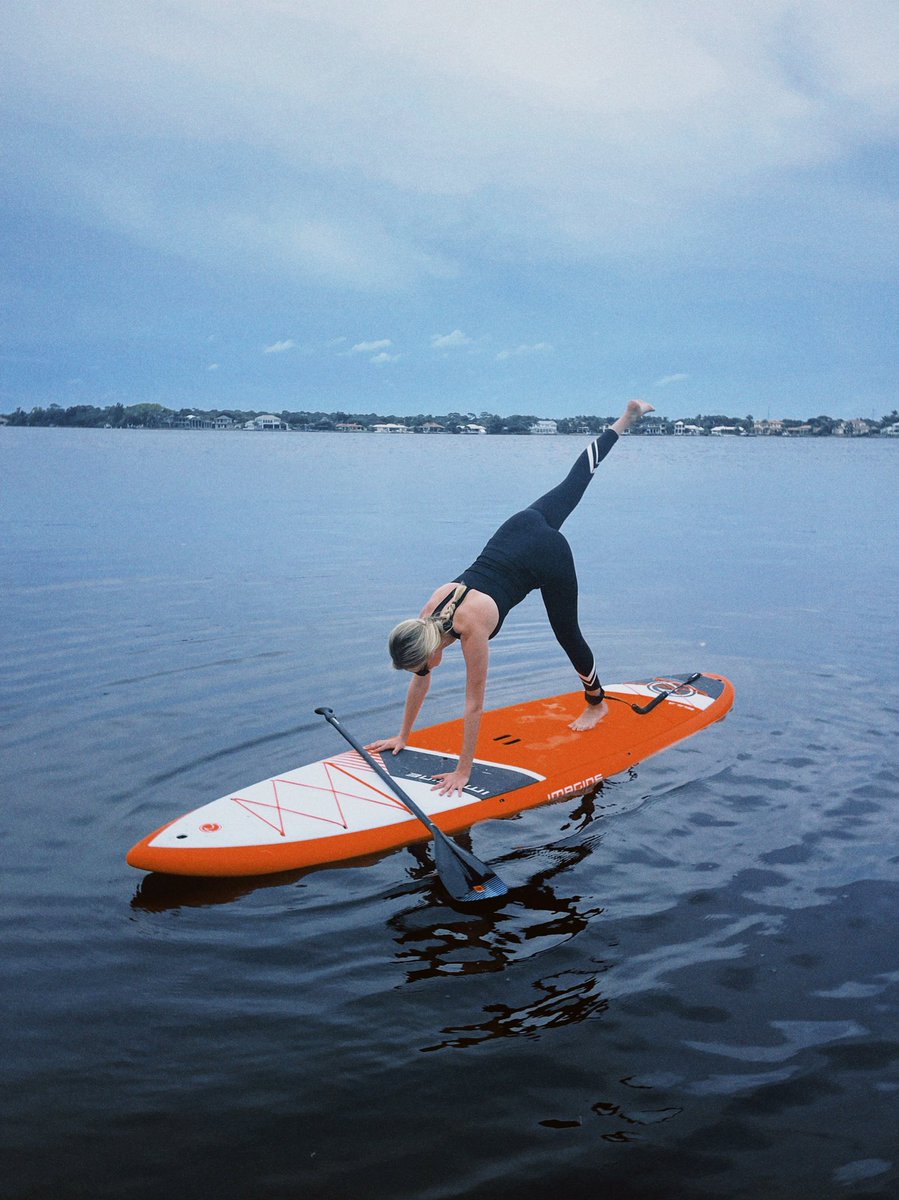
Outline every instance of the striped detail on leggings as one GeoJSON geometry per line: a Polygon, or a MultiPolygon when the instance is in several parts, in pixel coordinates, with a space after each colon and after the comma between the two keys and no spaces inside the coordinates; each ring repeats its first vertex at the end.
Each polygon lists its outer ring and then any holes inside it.
{"type": "Polygon", "coordinates": [[[591,476],[596,470],[598,466],[618,439],[617,435],[613,430],[609,429],[590,443],[586,450],[589,471],[591,476]]]}
{"type": "Polygon", "coordinates": [[[600,682],[595,667],[595,662],[588,676],[578,673],[584,687],[585,691],[596,691],[600,689],[600,682]]]}

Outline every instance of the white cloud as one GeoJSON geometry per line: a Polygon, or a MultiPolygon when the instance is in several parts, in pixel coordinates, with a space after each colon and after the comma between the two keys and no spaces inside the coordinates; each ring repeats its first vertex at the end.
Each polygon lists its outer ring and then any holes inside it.
{"type": "Polygon", "coordinates": [[[676,373],[661,377],[654,382],[653,386],[660,388],[666,387],[674,383],[682,382],[689,379],[689,375],[682,373],[676,373]]]}
{"type": "Polygon", "coordinates": [[[381,365],[398,361],[401,356],[398,353],[393,355],[382,352],[370,358],[370,362],[377,365],[381,365]]]}
{"type": "Polygon", "coordinates": [[[277,354],[286,352],[294,348],[296,343],[290,339],[279,341],[267,346],[263,350],[263,354],[277,354]]]}
{"type": "Polygon", "coordinates": [[[497,361],[505,361],[509,359],[537,354],[547,353],[551,353],[554,349],[552,345],[545,342],[530,344],[522,344],[514,348],[504,350],[498,353],[496,357],[497,361]]]}
{"type": "Polygon", "coordinates": [[[438,334],[432,336],[430,342],[432,348],[439,349],[446,349],[460,347],[472,344],[473,339],[467,336],[460,330],[457,329],[450,333],[442,335],[438,334]]]}
{"type": "Polygon", "coordinates": [[[213,372],[219,370],[220,368],[218,363],[212,363],[207,366],[207,371],[213,372]]]}
{"type": "MultiPolygon", "coordinates": [[[[891,142],[899,125],[899,7],[894,0],[757,0],[745,5],[709,5],[707,1],[558,0],[553,5],[467,2],[461,19],[450,0],[382,0],[374,22],[368,0],[304,0],[303,4],[192,1],[123,7],[106,0],[66,0],[46,22],[33,20],[34,5],[6,5],[0,50],[7,102],[26,132],[12,151],[23,179],[94,222],[168,253],[267,277],[308,280],[343,289],[398,292],[498,261],[635,261],[665,265],[673,259],[718,260],[722,246],[760,262],[783,248],[801,265],[830,262],[808,173],[852,164],[891,142]],[[787,230],[775,203],[757,216],[747,243],[744,201],[763,195],[776,201],[790,188],[794,206],[787,230]],[[416,104],[396,122],[397,97],[413,95],[416,104]],[[248,167],[239,173],[204,169],[223,160],[248,167]]],[[[893,213],[862,202],[887,189],[869,165],[869,177],[849,180],[837,224],[849,243],[839,270],[849,270],[866,241],[888,242],[893,213]],[[855,208],[871,213],[874,227],[859,232],[851,217],[855,208]]]]}
{"type": "Polygon", "coordinates": [[[361,342],[354,345],[351,350],[351,353],[369,353],[374,351],[385,350],[393,345],[391,339],[382,339],[378,340],[361,342]]]}

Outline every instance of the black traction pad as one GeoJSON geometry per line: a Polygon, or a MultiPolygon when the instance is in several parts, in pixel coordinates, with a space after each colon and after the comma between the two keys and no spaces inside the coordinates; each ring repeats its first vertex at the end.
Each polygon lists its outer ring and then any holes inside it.
{"type": "MultiPolygon", "coordinates": [[[[406,747],[397,755],[388,753],[381,756],[384,765],[390,775],[399,781],[405,780],[427,782],[433,779],[434,775],[450,772],[455,769],[457,762],[455,757],[406,747]]],[[[492,798],[530,785],[543,778],[532,773],[501,765],[475,762],[470,780],[463,790],[467,794],[483,799],[492,798]]]]}

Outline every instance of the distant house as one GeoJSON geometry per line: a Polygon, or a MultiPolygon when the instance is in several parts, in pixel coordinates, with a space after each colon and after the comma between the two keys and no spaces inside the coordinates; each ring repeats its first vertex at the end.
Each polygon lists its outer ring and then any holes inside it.
{"type": "Polygon", "coordinates": [[[642,420],[640,427],[640,431],[644,436],[661,435],[665,433],[665,428],[661,419],[649,417],[642,420]]]}
{"type": "Polygon", "coordinates": [[[214,419],[213,425],[216,430],[231,430],[234,426],[234,422],[231,418],[224,415],[220,415],[214,419]]]}
{"type": "Polygon", "coordinates": [[[686,423],[682,420],[677,420],[674,425],[674,434],[677,436],[700,436],[704,432],[702,427],[694,424],[690,424],[686,423]]]}
{"type": "Polygon", "coordinates": [[[244,428],[249,430],[266,431],[286,431],[290,428],[282,419],[270,414],[262,414],[244,423],[244,428]]]}
{"type": "Polygon", "coordinates": [[[172,423],[173,428],[192,429],[209,429],[214,428],[214,422],[209,416],[200,416],[193,414],[186,414],[186,415],[174,417],[172,423]]]}
{"type": "Polygon", "coordinates": [[[713,427],[710,432],[712,436],[737,436],[743,433],[742,427],[737,426],[726,426],[722,425],[713,427]]]}
{"type": "Polygon", "coordinates": [[[438,434],[446,432],[445,427],[440,423],[433,421],[427,421],[417,428],[419,433],[428,434],[438,434]]]}
{"type": "Polygon", "coordinates": [[[899,437],[899,422],[896,422],[881,429],[882,436],[893,437],[899,437]]]}
{"type": "Polygon", "coordinates": [[[475,424],[467,424],[462,427],[463,434],[471,434],[475,435],[486,434],[487,430],[483,426],[475,424]]]}
{"type": "Polygon", "coordinates": [[[783,422],[780,420],[761,420],[754,422],[753,429],[755,433],[765,436],[780,436],[783,432],[783,422]]]}
{"type": "Polygon", "coordinates": [[[364,426],[358,423],[352,422],[342,422],[336,424],[336,430],[340,432],[364,432],[364,426]]]}
{"type": "Polygon", "coordinates": [[[397,423],[381,423],[372,425],[371,429],[373,433],[390,434],[405,434],[411,432],[406,425],[397,423]]]}
{"type": "Polygon", "coordinates": [[[871,425],[864,419],[858,418],[842,422],[833,432],[838,436],[844,436],[848,437],[859,436],[865,436],[871,432],[871,425]]]}
{"type": "Polygon", "coordinates": [[[529,431],[532,434],[549,435],[554,435],[558,433],[557,421],[545,419],[540,419],[530,426],[529,431]]]}

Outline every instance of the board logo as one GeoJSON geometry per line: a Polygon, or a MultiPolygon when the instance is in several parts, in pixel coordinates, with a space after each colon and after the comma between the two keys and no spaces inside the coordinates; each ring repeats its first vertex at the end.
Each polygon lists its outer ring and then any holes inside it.
{"type": "Polygon", "coordinates": [[[218,832],[221,828],[220,824],[213,822],[209,822],[201,825],[200,830],[207,833],[218,832]]]}
{"type": "Polygon", "coordinates": [[[551,801],[571,795],[582,794],[603,781],[603,775],[595,775],[550,793],[547,799],[551,801]]]}
{"type": "Polygon", "coordinates": [[[697,694],[695,688],[688,684],[674,680],[657,679],[647,685],[649,690],[656,694],[663,692],[681,697],[689,697],[697,694]]]}

